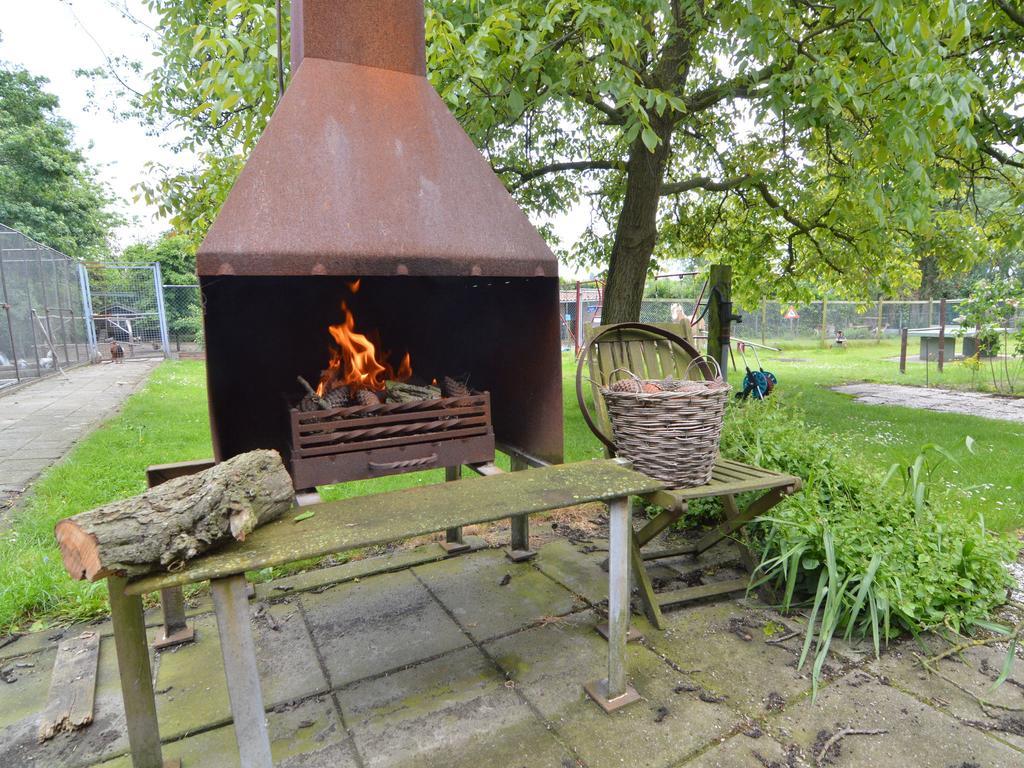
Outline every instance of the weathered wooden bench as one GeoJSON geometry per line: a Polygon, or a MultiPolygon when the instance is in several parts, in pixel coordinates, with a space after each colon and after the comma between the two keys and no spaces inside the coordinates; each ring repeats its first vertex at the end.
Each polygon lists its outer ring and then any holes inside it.
{"type": "Polygon", "coordinates": [[[177,571],[156,573],[130,580],[116,576],[108,578],[114,632],[133,768],[164,768],[143,614],[142,595],[209,580],[211,584],[230,702],[241,763],[248,768],[271,768],[272,762],[246,591],[245,572],[310,558],[377,545],[463,526],[492,522],[507,517],[523,516],[594,501],[608,502],[610,513],[608,677],[584,685],[585,690],[608,712],[640,698],[627,682],[625,659],[629,617],[630,497],[659,491],[661,485],[617,460],[597,460],[485,477],[306,506],[252,532],[244,542],[235,542],[191,561],[177,571]],[[311,518],[295,523],[297,514],[315,512],[311,518]]]}

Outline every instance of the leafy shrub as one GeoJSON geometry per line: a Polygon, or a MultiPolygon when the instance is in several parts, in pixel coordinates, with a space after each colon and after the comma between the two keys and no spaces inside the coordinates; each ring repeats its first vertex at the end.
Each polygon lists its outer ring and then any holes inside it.
{"type": "Polygon", "coordinates": [[[987,624],[988,617],[1004,602],[1011,579],[1005,565],[1016,556],[1016,543],[1009,538],[986,529],[982,514],[972,517],[943,505],[941,497],[928,497],[923,461],[913,464],[906,490],[887,483],[881,472],[870,470],[841,454],[833,438],[804,422],[798,410],[776,400],[731,407],[723,433],[722,453],[730,458],[803,477],[804,490],[790,497],[751,527],[753,544],[762,557],[754,576],[757,584],[771,583],[780,591],[783,611],[800,604],[811,606],[801,665],[814,645],[813,677],[816,683],[831,641],[839,632],[846,638],[871,636],[877,655],[881,641],[904,631],[914,634],[936,627],[962,632],[987,624]]]}

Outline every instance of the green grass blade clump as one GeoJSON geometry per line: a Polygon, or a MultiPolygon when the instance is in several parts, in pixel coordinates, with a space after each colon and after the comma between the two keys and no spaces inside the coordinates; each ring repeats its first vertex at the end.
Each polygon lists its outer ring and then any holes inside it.
{"type": "Polygon", "coordinates": [[[939,484],[935,458],[954,467],[956,456],[937,446],[926,446],[904,471],[890,471],[888,476],[845,454],[829,435],[805,423],[797,409],[781,401],[768,401],[731,407],[723,434],[722,452],[726,457],[801,476],[806,482],[803,490],[787,499],[751,527],[753,544],[760,550],[760,562],[751,584],[775,584],[783,610],[807,606],[810,618],[799,664],[813,657],[812,672],[817,685],[833,636],[859,640],[870,635],[876,654],[884,640],[904,631],[916,634],[929,629],[947,627],[962,633],[983,627],[995,609],[1004,603],[1011,578],[1005,565],[1016,557],[1017,545],[1011,536],[987,530],[980,512],[956,497],[956,489],[939,484]]]}

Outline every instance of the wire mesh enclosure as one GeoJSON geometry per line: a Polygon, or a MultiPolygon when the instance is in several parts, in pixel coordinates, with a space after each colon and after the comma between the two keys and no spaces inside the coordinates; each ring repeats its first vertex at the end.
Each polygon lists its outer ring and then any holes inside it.
{"type": "Polygon", "coordinates": [[[54,374],[64,367],[88,361],[90,357],[89,336],[85,318],[86,305],[83,301],[83,278],[78,262],[4,225],[0,225],[0,388],[27,380],[54,374]]]}
{"type": "Polygon", "coordinates": [[[89,293],[91,300],[92,323],[101,354],[108,356],[106,350],[120,347],[126,359],[145,357],[164,357],[169,355],[170,349],[162,284],[159,265],[90,264],[87,268],[89,293]]]}

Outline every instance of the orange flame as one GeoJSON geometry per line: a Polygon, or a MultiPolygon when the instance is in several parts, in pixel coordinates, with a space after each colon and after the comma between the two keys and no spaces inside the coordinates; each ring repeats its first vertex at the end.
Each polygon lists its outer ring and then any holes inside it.
{"type": "MultiPolygon", "coordinates": [[[[378,359],[376,347],[366,335],[356,332],[354,317],[346,303],[342,301],[343,320],[341,324],[329,326],[328,330],[337,346],[332,346],[327,370],[323,372],[316,390],[320,397],[341,386],[348,386],[354,391],[361,389],[383,391],[387,380],[405,381],[411,377],[412,371],[409,354],[404,355],[397,372],[388,363],[384,354],[378,359]]],[[[358,290],[358,280],[351,286],[353,291],[358,290]]]]}

